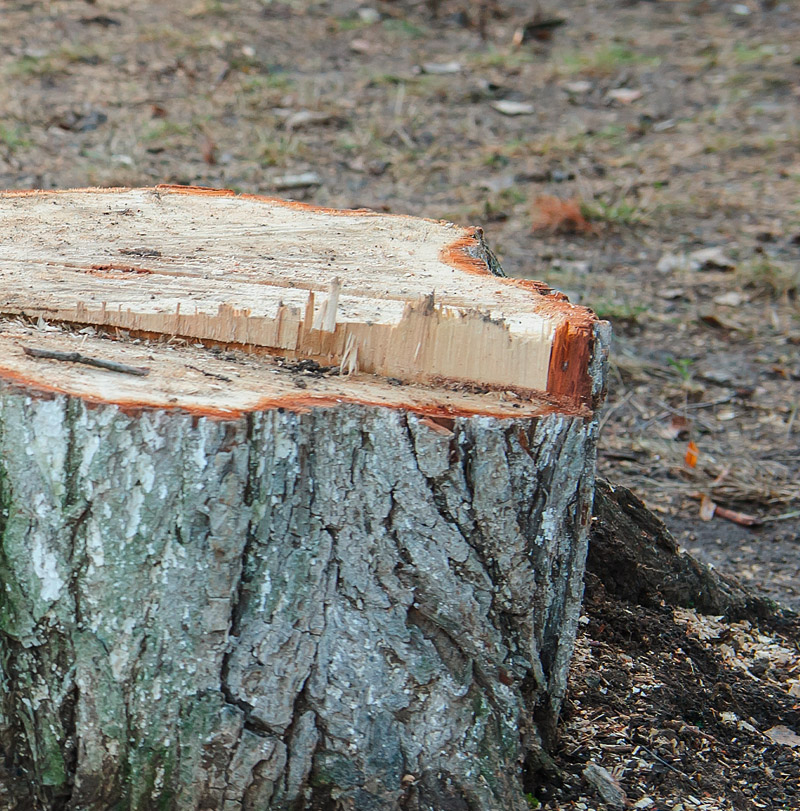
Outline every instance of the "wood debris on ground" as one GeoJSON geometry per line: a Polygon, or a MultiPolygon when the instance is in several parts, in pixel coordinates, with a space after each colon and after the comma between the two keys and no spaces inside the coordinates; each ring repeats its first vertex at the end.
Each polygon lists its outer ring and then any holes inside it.
{"type": "Polygon", "coordinates": [[[609,781],[597,776],[587,781],[586,766],[593,763],[611,777],[628,799],[627,807],[667,811],[742,811],[761,808],[782,811],[800,807],[800,701],[800,623],[795,615],[757,623],[747,620],[727,622],[720,616],[705,616],[692,609],[663,606],[657,610],[609,599],[602,586],[590,580],[573,666],[556,759],[562,778],[543,785],[534,794],[544,811],[587,811],[616,807],[599,790],[611,797],[609,781]]]}

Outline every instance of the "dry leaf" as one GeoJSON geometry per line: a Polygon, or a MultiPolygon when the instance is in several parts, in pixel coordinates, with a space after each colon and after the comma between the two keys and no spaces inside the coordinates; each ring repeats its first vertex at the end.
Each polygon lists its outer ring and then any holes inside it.
{"type": "Polygon", "coordinates": [[[553,196],[540,196],[534,203],[532,211],[533,220],[532,225],[532,231],[546,231],[552,233],[593,233],[594,229],[581,212],[580,203],[575,199],[564,200],[553,196]]]}
{"type": "Polygon", "coordinates": [[[672,415],[670,418],[669,425],[667,429],[668,437],[672,439],[687,438],[686,435],[691,426],[691,422],[687,417],[679,415],[672,415]]]}
{"type": "Polygon", "coordinates": [[[383,49],[381,45],[366,39],[360,38],[355,38],[350,43],[350,50],[357,54],[370,55],[374,55],[380,53],[383,49]]]}
{"type": "Polygon", "coordinates": [[[201,148],[201,152],[204,162],[209,165],[216,165],[217,161],[216,154],[217,146],[214,140],[209,135],[204,135],[201,148]]]}
{"type": "Polygon", "coordinates": [[[736,291],[728,291],[728,292],[715,296],[713,300],[716,304],[733,307],[739,307],[740,305],[748,300],[744,295],[736,291]]]}
{"type": "Polygon", "coordinates": [[[312,187],[321,185],[322,181],[318,173],[312,171],[296,174],[287,175],[275,178],[272,183],[273,187],[278,190],[285,190],[312,187]]]}

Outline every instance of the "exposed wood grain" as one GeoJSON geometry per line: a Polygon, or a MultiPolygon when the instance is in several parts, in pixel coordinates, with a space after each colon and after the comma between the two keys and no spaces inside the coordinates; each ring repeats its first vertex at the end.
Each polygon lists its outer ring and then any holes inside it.
{"type": "Polygon", "coordinates": [[[549,391],[586,401],[591,385],[587,370],[596,318],[544,290],[495,276],[496,264],[477,229],[409,217],[334,211],[261,198],[172,187],[154,189],[19,193],[0,194],[0,278],[3,284],[2,311],[57,321],[249,347],[413,382],[429,382],[441,379],[489,386],[549,391]],[[569,369],[551,359],[566,354],[575,359],[569,369]]]}
{"type": "Polygon", "coordinates": [[[483,414],[499,417],[530,417],[553,413],[590,417],[590,409],[565,398],[529,391],[522,395],[505,391],[450,385],[404,384],[361,372],[347,376],[333,368],[322,374],[304,373],[297,362],[239,351],[222,353],[181,342],[172,343],[111,340],[56,330],[45,333],[21,322],[0,319],[0,378],[38,394],[68,393],[96,403],[114,403],[129,411],[142,408],[177,408],[212,417],[231,417],[270,408],[301,410],[344,402],[354,402],[410,410],[417,413],[447,416],[483,414]],[[49,352],[70,350],[127,366],[150,368],[147,378],[123,376],[101,369],[28,357],[24,350],[27,345],[49,352]]]}

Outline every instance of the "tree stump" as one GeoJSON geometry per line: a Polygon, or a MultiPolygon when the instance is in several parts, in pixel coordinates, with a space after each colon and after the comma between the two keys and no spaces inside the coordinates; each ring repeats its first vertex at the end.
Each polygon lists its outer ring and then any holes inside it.
{"type": "Polygon", "coordinates": [[[0,454],[0,806],[5,809],[357,809],[526,809],[523,774],[552,732],[564,691],[580,604],[593,485],[597,410],[603,395],[607,326],[539,283],[504,278],[479,230],[407,217],[338,211],[193,187],[0,194],[0,454]]]}

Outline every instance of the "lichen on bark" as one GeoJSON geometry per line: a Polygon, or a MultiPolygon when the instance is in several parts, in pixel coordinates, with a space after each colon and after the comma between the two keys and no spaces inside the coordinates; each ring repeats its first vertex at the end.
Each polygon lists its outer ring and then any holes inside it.
{"type": "Polygon", "coordinates": [[[457,418],[446,428],[401,410],[348,404],[298,413],[276,409],[229,420],[200,418],[175,410],[125,411],[60,395],[38,395],[8,386],[0,388],[0,805],[5,808],[146,809],[497,809],[524,810],[522,766],[551,731],[562,698],[579,609],[594,462],[594,422],[553,414],[536,419],[457,418]]]}

